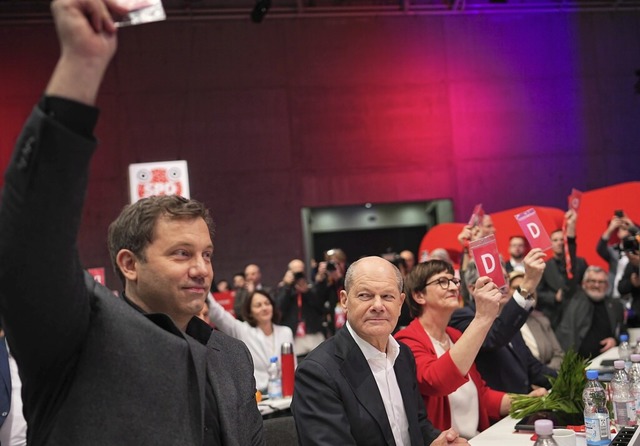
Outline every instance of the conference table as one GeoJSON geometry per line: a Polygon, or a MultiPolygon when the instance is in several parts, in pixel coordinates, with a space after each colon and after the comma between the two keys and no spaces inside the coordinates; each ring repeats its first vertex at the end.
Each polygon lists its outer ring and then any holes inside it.
{"type": "MultiPolygon", "coordinates": [[[[494,446],[498,445],[511,446],[532,446],[533,442],[531,438],[534,432],[519,432],[514,429],[515,425],[520,420],[507,416],[473,438],[468,442],[473,446],[494,446]]],[[[593,359],[588,368],[591,369],[599,369],[603,360],[611,360],[619,358],[617,346],[593,359]]],[[[587,441],[583,432],[576,435],[576,446],[585,446],[587,441]]],[[[612,434],[611,439],[616,435],[612,434]]]]}

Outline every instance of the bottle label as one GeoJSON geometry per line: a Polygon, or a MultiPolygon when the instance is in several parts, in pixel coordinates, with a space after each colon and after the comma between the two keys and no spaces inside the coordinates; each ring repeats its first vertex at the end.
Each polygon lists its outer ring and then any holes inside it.
{"type": "Polygon", "coordinates": [[[615,401],[614,399],[613,405],[614,409],[615,423],[620,426],[636,426],[636,419],[635,400],[623,401],[615,401]]]}
{"type": "Polygon", "coordinates": [[[593,418],[589,417],[585,417],[585,421],[586,441],[588,446],[597,446],[610,444],[610,423],[609,418],[605,413],[593,418]]]}

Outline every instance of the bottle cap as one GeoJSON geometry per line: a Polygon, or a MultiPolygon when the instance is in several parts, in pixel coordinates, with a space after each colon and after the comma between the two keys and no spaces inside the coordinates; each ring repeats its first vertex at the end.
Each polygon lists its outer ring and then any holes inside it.
{"type": "Polygon", "coordinates": [[[621,334],[620,336],[620,340],[621,342],[628,341],[628,335],[624,334],[621,334]]]}
{"type": "Polygon", "coordinates": [[[634,362],[640,362],[640,354],[631,354],[630,357],[631,361],[634,362]]]}
{"type": "Polygon", "coordinates": [[[278,361],[278,357],[276,356],[274,356],[270,358],[270,362],[273,363],[277,363],[278,361]]]}
{"type": "MultiPolygon", "coordinates": [[[[596,370],[590,369],[586,371],[586,378],[589,380],[594,380],[598,379],[599,375],[598,370],[596,370]]],[[[640,355],[638,355],[639,356],[640,358],[640,355]]]]}
{"type": "Polygon", "coordinates": [[[538,435],[552,435],[553,431],[553,421],[548,419],[541,419],[535,421],[534,425],[535,433],[538,435]]]}
{"type": "Polygon", "coordinates": [[[287,342],[281,344],[281,354],[292,354],[293,352],[293,347],[291,343],[287,342]]]}
{"type": "Polygon", "coordinates": [[[625,361],[623,360],[615,360],[614,363],[614,368],[617,369],[624,369],[625,367],[625,361]]]}

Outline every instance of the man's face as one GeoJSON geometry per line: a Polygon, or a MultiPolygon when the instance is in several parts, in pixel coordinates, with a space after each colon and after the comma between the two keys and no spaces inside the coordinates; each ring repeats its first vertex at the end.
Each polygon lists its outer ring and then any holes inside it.
{"type": "Polygon", "coordinates": [[[245,279],[244,276],[240,275],[235,275],[233,278],[233,287],[237,289],[240,288],[244,287],[245,283],[245,279]]]}
{"type": "Polygon", "coordinates": [[[608,285],[608,278],[606,272],[590,272],[585,275],[583,282],[583,288],[588,297],[594,301],[599,301],[603,300],[606,294],[607,289],[608,285]]]}
{"type": "Polygon", "coordinates": [[[405,250],[399,253],[399,255],[404,259],[406,267],[407,272],[411,271],[415,265],[415,257],[414,255],[411,251],[405,250]]]}
{"type": "Polygon", "coordinates": [[[172,220],[161,217],[156,223],[153,240],[145,249],[146,260],[135,259],[131,270],[127,272],[127,295],[146,311],[164,313],[170,316],[179,327],[184,328],[190,319],[201,311],[214,276],[212,264],[213,247],[208,228],[204,220],[200,218],[188,220],[172,220]]]}
{"type": "Polygon", "coordinates": [[[519,260],[523,258],[525,253],[525,240],[519,237],[515,237],[510,240],[509,247],[509,253],[512,258],[519,260]]]}
{"type": "Polygon", "coordinates": [[[245,278],[247,282],[251,282],[254,284],[260,284],[261,282],[261,273],[259,267],[256,265],[248,265],[245,269],[245,278]]]}
{"type": "Polygon", "coordinates": [[[551,234],[552,250],[555,256],[561,256],[564,252],[564,241],[562,231],[556,231],[551,234]]]}
{"type": "Polygon", "coordinates": [[[481,229],[481,237],[485,237],[489,235],[495,234],[496,230],[491,217],[487,214],[486,213],[483,217],[480,227],[481,229]]]}
{"type": "Polygon", "coordinates": [[[388,338],[396,326],[405,295],[399,291],[399,286],[394,268],[390,262],[380,257],[369,257],[359,261],[355,268],[352,282],[349,286],[349,292],[341,291],[340,299],[350,325],[359,336],[381,351],[385,351],[388,338]]]}

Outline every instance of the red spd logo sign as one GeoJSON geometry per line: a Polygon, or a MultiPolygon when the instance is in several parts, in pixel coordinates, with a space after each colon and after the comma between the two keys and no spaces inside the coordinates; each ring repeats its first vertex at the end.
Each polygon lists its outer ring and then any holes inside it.
{"type": "Polygon", "coordinates": [[[176,161],[172,162],[166,162],[135,164],[129,166],[130,185],[131,201],[132,203],[140,199],[156,195],[179,195],[189,199],[189,194],[188,173],[186,161],[176,161]]]}

